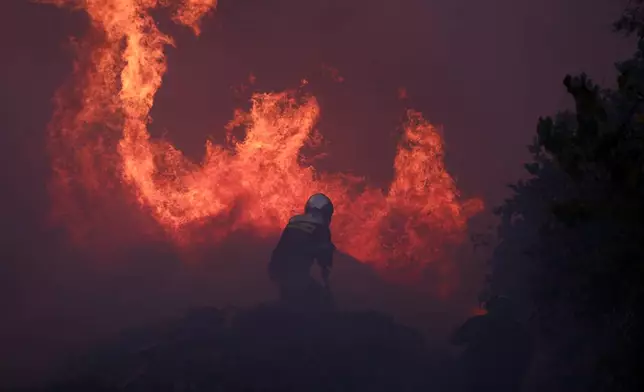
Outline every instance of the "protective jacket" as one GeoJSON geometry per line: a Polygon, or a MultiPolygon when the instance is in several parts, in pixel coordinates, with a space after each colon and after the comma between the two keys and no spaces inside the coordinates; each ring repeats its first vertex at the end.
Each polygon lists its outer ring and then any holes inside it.
{"type": "Polygon", "coordinates": [[[292,217],[283,231],[280,239],[271,256],[269,271],[271,279],[278,281],[285,279],[309,276],[311,266],[317,261],[323,272],[327,274],[332,266],[335,247],[332,242],[329,226],[322,215],[312,212],[292,217]]]}

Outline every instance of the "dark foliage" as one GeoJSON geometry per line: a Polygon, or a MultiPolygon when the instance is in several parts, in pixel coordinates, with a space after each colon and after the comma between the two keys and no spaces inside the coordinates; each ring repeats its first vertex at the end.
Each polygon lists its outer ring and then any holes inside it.
{"type": "MultiPolygon", "coordinates": [[[[574,112],[564,111],[551,118],[540,118],[534,143],[529,148],[534,160],[525,166],[531,177],[512,186],[513,194],[497,211],[502,221],[499,229],[500,243],[492,257],[491,292],[508,294],[521,302],[548,359],[536,377],[546,390],[577,391],[587,390],[618,391],[644,390],[644,381],[640,369],[644,358],[644,41],[640,39],[634,57],[616,65],[619,73],[617,89],[601,89],[585,75],[567,76],[562,83],[576,103],[574,112]]],[[[644,32],[642,1],[635,1],[616,24],[617,29],[642,36],[644,32]]]]}

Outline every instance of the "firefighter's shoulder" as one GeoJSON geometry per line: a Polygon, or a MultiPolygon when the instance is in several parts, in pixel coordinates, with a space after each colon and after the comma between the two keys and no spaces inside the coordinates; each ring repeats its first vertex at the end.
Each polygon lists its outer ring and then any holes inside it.
{"type": "Polygon", "coordinates": [[[308,214],[302,214],[291,217],[286,228],[300,230],[309,233],[313,233],[318,226],[322,223],[318,218],[312,215],[308,214]]]}

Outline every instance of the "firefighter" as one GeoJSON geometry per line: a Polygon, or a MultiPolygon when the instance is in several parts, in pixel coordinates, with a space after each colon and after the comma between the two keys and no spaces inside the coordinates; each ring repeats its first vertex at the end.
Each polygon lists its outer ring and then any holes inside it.
{"type": "Polygon", "coordinates": [[[269,265],[269,275],[272,281],[277,284],[281,300],[286,303],[308,307],[330,303],[329,277],[332,265],[335,248],[331,239],[330,224],[334,211],[334,207],[329,197],[320,193],[310,196],[305,205],[304,214],[293,216],[286,226],[276,247],[272,253],[269,265]],[[320,268],[323,284],[321,287],[310,275],[311,266],[317,262],[320,268]]]}

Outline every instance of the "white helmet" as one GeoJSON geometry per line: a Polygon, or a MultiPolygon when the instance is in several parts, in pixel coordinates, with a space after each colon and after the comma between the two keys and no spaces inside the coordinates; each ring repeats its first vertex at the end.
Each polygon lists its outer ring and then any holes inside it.
{"type": "Polygon", "coordinates": [[[334,212],[334,207],[332,202],[329,197],[321,193],[318,193],[311,196],[307,201],[305,205],[305,213],[311,213],[316,211],[322,214],[327,222],[330,222],[332,216],[334,212]]]}

